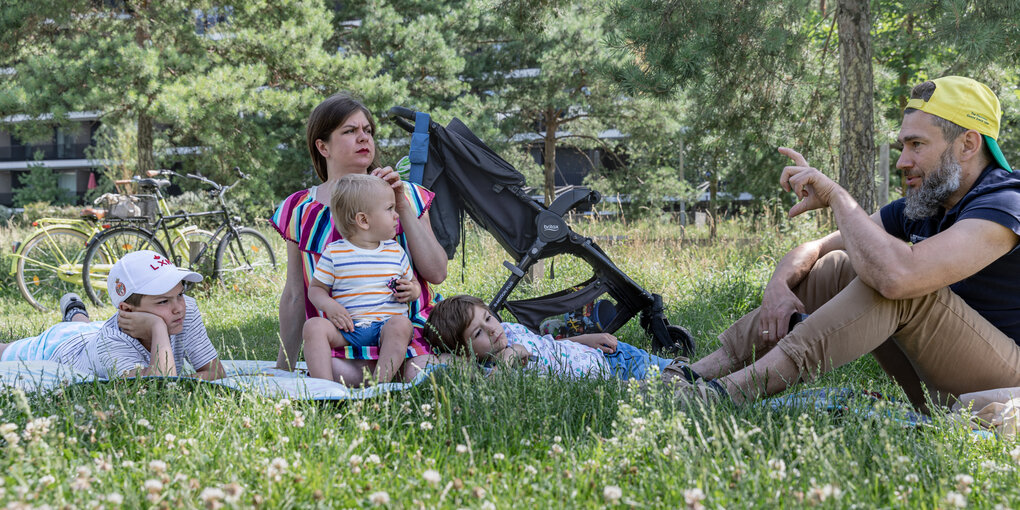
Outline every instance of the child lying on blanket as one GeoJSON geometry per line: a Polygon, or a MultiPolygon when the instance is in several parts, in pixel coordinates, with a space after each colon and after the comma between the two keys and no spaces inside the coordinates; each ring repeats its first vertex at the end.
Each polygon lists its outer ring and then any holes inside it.
{"type": "Polygon", "coordinates": [[[643,379],[648,377],[648,367],[655,364],[660,370],[669,364],[671,360],[658,357],[616,339],[613,335],[606,333],[586,334],[558,340],[548,335],[541,336],[516,323],[500,323],[484,302],[474,296],[456,295],[439,302],[432,311],[425,328],[426,339],[432,346],[460,355],[473,353],[479,362],[503,361],[527,369],[572,376],[629,379],[643,379]]]}
{"type": "Polygon", "coordinates": [[[177,268],[172,262],[153,251],[139,251],[125,255],[111,268],[107,284],[111,301],[118,311],[104,323],[90,322],[84,305],[76,294],[69,293],[61,299],[63,321],[49,328],[38,336],[26,338],[7,344],[0,343],[0,361],[55,361],[92,374],[99,378],[157,375],[176,376],[185,359],[198,369],[194,376],[209,380],[224,377],[224,370],[210,341],[195,300],[184,295],[184,281],[201,282],[202,276],[193,272],[177,268]]]}

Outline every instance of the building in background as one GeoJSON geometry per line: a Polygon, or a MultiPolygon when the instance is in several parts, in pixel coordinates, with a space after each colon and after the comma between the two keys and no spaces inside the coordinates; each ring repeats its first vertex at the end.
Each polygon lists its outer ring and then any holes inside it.
{"type": "Polygon", "coordinates": [[[90,175],[96,165],[88,159],[86,152],[99,125],[99,112],[77,112],[68,114],[69,124],[52,128],[48,136],[31,140],[22,140],[11,133],[10,125],[22,122],[45,122],[53,119],[28,117],[19,115],[0,119],[0,205],[9,206],[13,204],[13,191],[21,186],[21,179],[34,165],[49,168],[58,174],[60,187],[74,194],[80,200],[86,192],[90,175]]]}

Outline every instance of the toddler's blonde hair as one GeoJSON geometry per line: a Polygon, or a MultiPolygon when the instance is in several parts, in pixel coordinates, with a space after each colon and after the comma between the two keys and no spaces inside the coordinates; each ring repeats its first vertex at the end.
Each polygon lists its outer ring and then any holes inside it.
{"type": "Polygon", "coordinates": [[[366,212],[372,204],[378,201],[381,193],[390,192],[390,187],[381,177],[365,174],[349,174],[340,178],[334,188],[329,205],[335,221],[335,226],[344,238],[348,238],[355,232],[356,224],[356,217],[359,212],[366,212]]]}

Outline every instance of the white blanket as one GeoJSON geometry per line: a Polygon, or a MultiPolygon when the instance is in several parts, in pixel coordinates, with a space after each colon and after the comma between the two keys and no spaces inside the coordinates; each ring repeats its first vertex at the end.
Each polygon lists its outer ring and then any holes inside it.
{"type": "MultiPolygon", "coordinates": [[[[350,388],[335,382],[305,376],[304,363],[298,363],[298,370],[292,372],[276,369],[275,362],[256,360],[222,360],[227,376],[220,380],[204,382],[257,393],[271,398],[287,398],[297,400],[354,400],[371,398],[387,392],[404,390],[420,384],[442,365],[431,365],[421,372],[410,383],[385,383],[366,388],[350,388]]],[[[0,385],[9,388],[19,388],[26,392],[49,391],[61,386],[91,382],[97,379],[92,375],[52,361],[0,362],[0,385]]],[[[167,379],[181,379],[176,376],[167,379]]]]}

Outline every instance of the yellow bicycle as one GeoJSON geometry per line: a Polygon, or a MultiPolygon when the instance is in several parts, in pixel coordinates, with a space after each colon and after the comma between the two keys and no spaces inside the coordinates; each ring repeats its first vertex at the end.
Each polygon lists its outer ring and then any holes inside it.
{"type": "Polygon", "coordinates": [[[95,213],[79,219],[45,218],[34,221],[32,225],[39,228],[25,241],[14,245],[13,250],[14,255],[10,271],[14,275],[20,292],[27,301],[39,310],[57,309],[60,297],[67,292],[80,291],[83,285],[82,266],[88,241],[94,235],[103,230],[95,213]]]}

